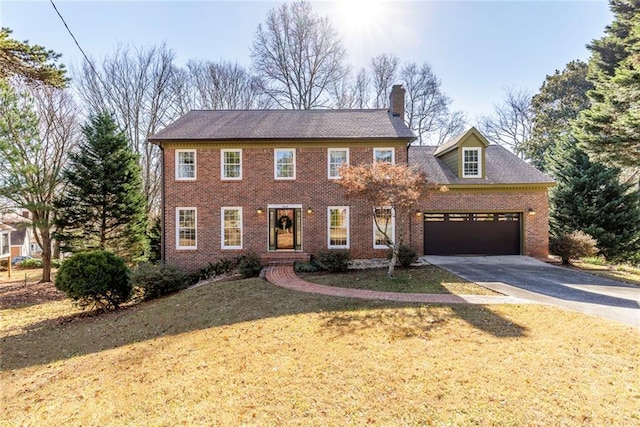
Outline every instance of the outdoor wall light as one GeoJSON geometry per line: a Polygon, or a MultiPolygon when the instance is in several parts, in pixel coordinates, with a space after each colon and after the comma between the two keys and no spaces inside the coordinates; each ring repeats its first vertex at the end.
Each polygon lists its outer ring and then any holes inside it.
{"type": "Polygon", "coordinates": [[[310,207],[307,208],[307,213],[309,214],[313,214],[313,209],[310,207]]]}
{"type": "Polygon", "coordinates": [[[416,217],[420,218],[422,215],[422,211],[418,210],[415,213],[416,217]]]}
{"type": "Polygon", "coordinates": [[[260,207],[259,206],[256,210],[256,211],[258,214],[262,214],[263,213],[263,209],[260,207]]]}
{"type": "Polygon", "coordinates": [[[533,216],[537,213],[536,212],[533,208],[529,208],[528,211],[528,215],[533,216]]]}

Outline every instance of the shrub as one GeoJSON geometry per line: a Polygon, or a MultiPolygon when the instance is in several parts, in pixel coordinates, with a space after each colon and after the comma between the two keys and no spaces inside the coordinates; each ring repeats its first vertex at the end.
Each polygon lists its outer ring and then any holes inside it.
{"type": "Polygon", "coordinates": [[[238,260],[222,259],[215,263],[209,263],[207,267],[201,268],[198,272],[198,278],[201,280],[206,280],[210,278],[218,275],[227,273],[233,270],[238,265],[238,260]]]}
{"type": "Polygon", "coordinates": [[[240,258],[238,264],[238,272],[245,278],[258,277],[263,267],[259,256],[253,253],[247,255],[240,258]]]}
{"type": "Polygon", "coordinates": [[[320,269],[318,265],[312,262],[296,262],[294,265],[294,269],[296,273],[310,273],[319,271],[320,269]]]}
{"type": "Polygon", "coordinates": [[[132,281],[134,285],[141,290],[143,300],[149,300],[154,299],[189,287],[194,282],[193,276],[182,269],[174,266],[169,266],[162,263],[157,264],[147,263],[141,263],[133,270],[132,277],[132,281]]]}
{"type": "Polygon", "coordinates": [[[596,242],[594,238],[587,234],[581,231],[575,231],[569,234],[562,234],[556,237],[551,237],[549,247],[551,253],[560,256],[563,265],[570,264],[570,260],[593,255],[597,252],[596,242]]]}
{"type": "MultiPolygon", "coordinates": [[[[406,245],[402,245],[399,247],[398,258],[398,262],[402,267],[407,268],[411,266],[418,258],[416,251],[412,248],[406,245]]],[[[391,261],[393,253],[391,249],[387,252],[387,259],[391,261]]]]}
{"type": "Polygon", "coordinates": [[[332,250],[334,251],[323,252],[319,253],[315,260],[316,264],[322,269],[332,272],[344,272],[348,270],[349,262],[351,258],[350,252],[347,250],[332,250]]]}
{"type": "Polygon", "coordinates": [[[131,298],[133,288],[128,269],[123,259],[109,252],[100,250],[90,252],[78,253],[63,262],[56,276],[55,287],[66,294],[70,298],[82,307],[101,308],[105,311],[115,309],[131,298]]]}
{"type": "Polygon", "coordinates": [[[24,269],[33,269],[42,268],[43,264],[42,259],[36,258],[29,258],[31,259],[26,259],[18,263],[17,266],[18,266],[24,269]]]}

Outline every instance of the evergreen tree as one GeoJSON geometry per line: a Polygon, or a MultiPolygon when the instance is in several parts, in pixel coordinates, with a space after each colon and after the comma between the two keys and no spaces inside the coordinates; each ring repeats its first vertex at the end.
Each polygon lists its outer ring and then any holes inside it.
{"type": "Polygon", "coordinates": [[[556,236],[575,231],[583,231],[596,239],[601,254],[612,260],[628,260],[636,256],[640,247],[640,193],[636,190],[632,191],[631,185],[619,182],[620,169],[593,162],[585,152],[579,148],[571,137],[565,137],[557,145],[549,165],[549,170],[557,181],[557,186],[550,191],[550,225],[552,234],[556,236]]]}
{"type": "Polygon", "coordinates": [[[146,231],[145,199],[143,194],[140,168],[137,161],[137,156],[131,151],[126,137],[118,128],[112,116],[106,112],[92,117],[82,130],[84,137],[78,152],[71,154],[69,166],[65,172],[67,186],[65,194],[57,204],[59,211],[59,226],[62,231],[58,236],[66,250],[75,252],[94,249],[109,250],[129,260],[135,259],[146,253],[148,246],[146,231]]]}
{"type": "Polygon", "coordinates": [[[575,135],[583,146],[594,158],[617,166],[637,168],[640,166],[640,138],[638,132],[640,125],[640,19],[640,0],[611,0],[611,8],[614,14],[614,22],[605,28],[605,36],[592,42],[588,47],[592,53],[589,65],[589,80],[594,83],[594,89],[588,92],[591,103],[591,107],[582,111],[575,127],[575,135]]]}

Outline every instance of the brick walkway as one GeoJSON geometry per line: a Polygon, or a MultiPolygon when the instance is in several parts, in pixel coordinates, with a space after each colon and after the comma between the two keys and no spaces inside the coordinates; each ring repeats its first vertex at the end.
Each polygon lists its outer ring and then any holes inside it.
{"type": "Polygon", "coordinates": [[[267,281],[277,286],[296,291],[329,296],[365,299],[372,300],[383,300],[403,302],[454,304],[526,304],[530,301],[508,296],[435,294],[405,293],[387,292],[357,289],[352,289],[321,285],[307,282],[296,275],[291,265],[276,265],[267,268],[265,277],[267,281]]]}

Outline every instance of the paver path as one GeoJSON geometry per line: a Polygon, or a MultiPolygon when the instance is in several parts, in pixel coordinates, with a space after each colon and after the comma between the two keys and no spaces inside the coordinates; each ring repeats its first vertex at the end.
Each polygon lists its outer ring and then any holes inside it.
{"type": "Polygon", "coordinates": [[[435,294],[406,293],[387,292],[357,289],[350,289],[316,284],[305,281],[296,275],[292,266],[288,265],[268,266],[265,276],[266,280],[275,285],[292,290],[303,292],[330,296],[376,300],[383,300],[405,302],[459,304],[527,304],[529,301],[509,296],[435,294]]]}

